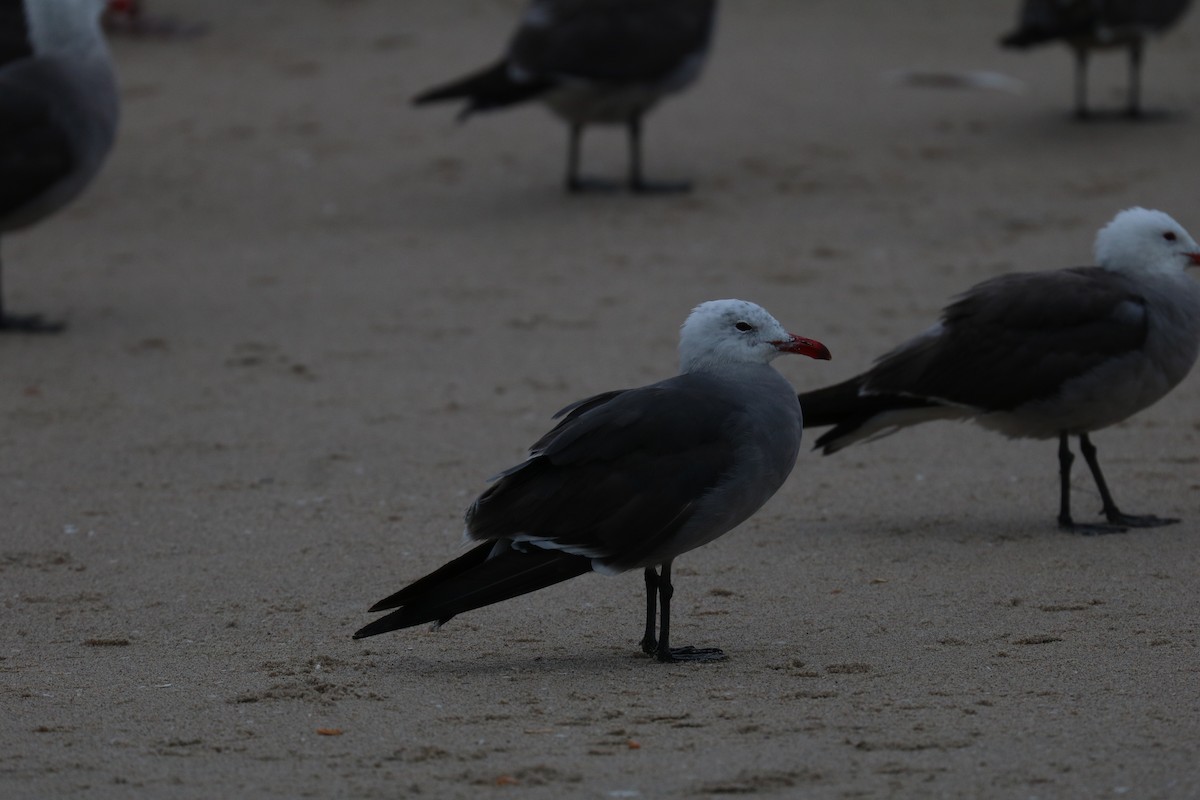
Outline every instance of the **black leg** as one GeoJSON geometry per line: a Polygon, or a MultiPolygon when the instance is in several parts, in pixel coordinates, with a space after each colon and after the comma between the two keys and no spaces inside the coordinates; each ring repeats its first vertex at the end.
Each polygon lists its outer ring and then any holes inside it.
{"type": "Polygon", "coordinates": [[[658,597],[659,576],[654,567],[647,567],[644,571],[646,590],[646,622],[644,636],[640,644],[643,652],[652,656],[657,650],[656,627],[656,616],[658,597]]]}
{"type": "Polygon", "coordinates": [[[668,561],[661,566],[661,574],[657,579],[660,610],[659,638],[655,654],[658,661],[668,663],[700,661],[716,661],[726,659],[725,653],[717,648],[701,648],[689,647],[673,648],[669,647],[670,631],[670,602],[674,592],[670,577],[671,562],[668,561]]]}
{"type": "Polygon", "coordinates": [[[583,126],[579,124],[571,124],[569,128],[568,155],[566,182],[566,188],[568,192],[576,192],[582,189],[579,175],[581,142],[583,126]]]}
{"type": "Polygon", "coordinates": [[[581,175],[582,151],[582,142],[585,125],[581,123],[572,123],[569,128],[568,160],[566,182],[566,188],[569,193],[576,194],[588,192],[612,192],[621,188],[620,183],[592,178],[586,178],[581,175]]]}
{"type": "Polygon", "coordinates": [[[24,315],[17,316],[9,314],[5,311],[3,297],[2,272],[2,261],[0,261],[0,333],[7,332],[30,333],[59,333],[66,327],[64,323],[45,320],[40,314],[24,315]]]}
{"type": "Polygon", "coordinates": [[[1140,77],[1144,51],[1143,42],[1138,39],[1130,46],[1129,63],[1129,75],[1128,98],[1126,113],[1128,117],[1136,119],[1141,117],[1140,91],[1140,77]]]}
{"type": "Polygon", "coordinates": [[[674,591],[670,579],[670,562],[666,562],[661,567],[658,590],[660,610],[659,642],[656,651],[656,655],[659,661],[668,662],[674,661],[674,655],[669,647],[670,637],[670,606],[674,591]]]}
{"type": "Polygon", "coordinates": [[[627,128],[629,155],[629,185],[635,191],[640,191],[644,183],[642,164],[642,138],[641,117],[636,115],[629,120],[627,128]]]}
{"type": "Polygon", "coordinates": [[[1084,120],[1090,117],[1087,102],[1087,73],[1089,53],[1086,47],[1081,46],[1074,48],[1075,58],[1075,114],[1076,119],[1084,120]]]}
{"type": "Polygon", "coordinates": [[[1070,474],[1074,458],[1069,447],[1068,436],[1064,431],[1060,436],[1058,456],[1060,464],[1060,510],[1058,518],[1058,524],[1060,528],[1069,530],[1075,528],[1070,512],[1070,474]]]}
{"type": "Polygon", "coordinates": [[[644,178],[642,163],[642,121],[639,113],[629,118],[627,125],[629,153],[629,188],[636,193],[683,193],[691,190],[691,183],[686,181],[672,182],[649,182],[644,178]]]}
{"type": "MultiPolygon", "coordinates": [[[[1064,432],[1060,434],[1059,454],[1061,490],[1060,509],[1058,524],[1060,529],[1083,535],[1094,535],[1126,532],[1126,528],[1116,524],[1091,523],[1093,524],[1074,523],[1070,513],[1070,473],[1074,458],[1069,447],[1068,434],[1064,432]]],[[[1081,448],[1087,458],[1089,444],[1085,436],[1080,436],[1081,448]]],[[[1107,488],[1101,488],[1101,496],[1107,496],[1107,488]]],[[[1094,447],[1091,452],[1090,466],[1095,455],[1094,447]]],[[[1098,466],[1093,468],[1093,475],[1097,474],[1098,466]]],[[[1116,521],[1110,517],[1110,522],[1116,521]]]]}
{"type": "Polygon", "coordinates": [[[1131,515],[1122,513],[1115,504],[1101,471],[1097,456],[1097,451],[1086,433],[1079,436],[1081,452],[1091,471],[1102,500],[1104,514],[1108,521],[1119,530],[1124,530],[1128,527],[1156,527],[1180,522],[1178,518],[1161,518],[1154,515],[1131,515]]]}

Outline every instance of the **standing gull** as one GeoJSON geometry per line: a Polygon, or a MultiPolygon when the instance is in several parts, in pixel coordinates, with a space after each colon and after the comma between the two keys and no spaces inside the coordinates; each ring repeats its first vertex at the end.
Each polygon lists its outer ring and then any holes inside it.
{"type": "Polygon", "coordinates": [[[1179,520],[1123,514],[1117,507],[1104,480],[1089,434],[1117,423],[1158,401],[1188,374],[1200,349],[1200,285],[1184,273],[1187,267],[1200,265],[1200,247],[1180,225],[1163,212],[1132,208],[1118,214],[1095,238],[1096,266],[1006,275],[977,284],[944,309],[939,323],[880,358],[870,370],[841,384],[799,395],[808,427],[835,426],[815,442],[827,454],[913,424],[938,419],[969,419],[1011,437],[1059,440],[1061,494],[1058,521],[1060,528],[1093,534],[1168,524],[1179,520]],[[1070,436],[1076,436],[1100,494],[1108,524],[1075,524],[1069,507],[1070,436]]]}
{"type": "Polygon", "coordinates": [[[1130,117],[1140,117],[1142,113],[1140,102],[1140,75],[1146,41],[1149,36],[1161,33],[1176,23],[1188,6],[1191,0],[1024,0],[1017,29],[1002,38],[1001,43],[1004,47],[1024,48],[1052,41],[1063,41],[1073,50],[1075,58],[1075,116],[1083,120],[1091,116],[1087,102],[1087,67],[1091,50],[1122,47],[1129,50],[1129,72],[1126,114],[1130,117]]]}
{"type": "Polygon", "coordinates": [[[566,187],[571,193],[592,188],[609,188],[613,185],[580,176],[580,145],[585,127],[595,124],[619,124],[627,128],[629,145],[628,185],[634,192],[687,191],[688,183],[653,183],[643,176],[641,145],[643,116],[665,95],[682,90],[697,78],[709,48],[715,13],[716,0],[533,0],[525,11],[503,57],[493,65],[448,84],[425,91],[413,100],[417,105],[448,100],[466,100],[462,118],[474,112],[500,108],[533,99],[541,100],[570,126],[566,187]]]}
{"type": "Polygon", "coordinates": [[[801,442],[802,418],[791,386],[769,363],[783,352],[828,360],[829,352],[821,343],[790,334],[763,308],[742,300],[718,300],[696,306],[682,327],[679,346],[681,375],[639,388],[608,392],[576,402],[556,414],[563,419],[532,446],[527,460],[500,473],[466,513],[465,539],[480,545],[373,606],[370,611],[397,609],[354,633],[356,639],[430,622],[440,626],[459,613],[518,596],[592,571],[612,575],[636,568],[645,570],[646,620],[641,649],[665,662],[723,659],[720,649],[670,648],[671,563],[677,556],[714,540],[752,515],[777,491],[792,470],[801,442]],[[662,611],[656,636],[656,610],[662,611]]]}
{"type": "MultiPolygon", "coordinates": [[[[0,236],[37,223],[74,199],[96,175],[114,141],[118,115],[118,98],[115,78],[99,22],[106,0],[0,0],[0,236]]],[[[40,315],[15,316],[5,312],[0,290],[0,330],[51,332],[61,330],[62,324],[44,321],[40,315]]]]}

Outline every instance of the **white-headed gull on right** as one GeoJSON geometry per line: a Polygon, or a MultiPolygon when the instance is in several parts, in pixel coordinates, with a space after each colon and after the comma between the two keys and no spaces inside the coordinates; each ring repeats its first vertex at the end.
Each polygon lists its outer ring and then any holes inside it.
{"type": "Polygon", "coordinates": [[[1200,284],[1185,273],[1200,262],[1200,246],[1174,219],[1160,211],[1132,208],[1121,212],[1098,233],[1095,244],[1096,266],[1004,275],[975,285],[944,309],[939,323],[881,357],[871,369],[842,383],[798,395],[808,427],[835,426],[815,441],[825,454],[919,423],[939,419],[968,419],[1013,438],[1059,439],[1061,494],[1058,526],[1087,534],[1167,524],[1179,520],[1124,514],[1118,509],[1104,480],[1089,434],[1117,423],[1160,400],[1188,374],[1200,351],[1200,284]],[[1100,493],[1108,524],[1085,525],[1074,522],[1069,506],[1070,436],[1076,436],[1100,493]]]}

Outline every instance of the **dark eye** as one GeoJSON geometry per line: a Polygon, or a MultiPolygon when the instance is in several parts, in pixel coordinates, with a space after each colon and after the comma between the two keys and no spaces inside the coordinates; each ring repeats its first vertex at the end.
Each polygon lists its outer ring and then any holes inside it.
{"type": "Polygon", "coordinates": [[[739,321],[735,324],[735,328],[739,331],[744,332],[748,332],[754,330],[754,327],[750,324],[744,321],[739,321]]]}
{"type": "Polygon", "coordinates": [[[1170,231],[1166,231],[1162,235],[1165,240],[1173,242],[1177,240],[1176,233],[1170,231]]]}

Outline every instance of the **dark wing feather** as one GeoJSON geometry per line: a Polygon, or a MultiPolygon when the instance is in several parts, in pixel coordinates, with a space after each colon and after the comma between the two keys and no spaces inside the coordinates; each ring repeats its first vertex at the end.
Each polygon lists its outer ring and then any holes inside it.
{"type": "Polygon", "coordinates": [[[586,412],[591,409],[606,403],[627,390],[613,390],[579,400],[557,411],[552,418],[563,420],[557,426],[531,447],[531,451],[540,449],[541,444],[554,438],[555,431],[563,425],[568,423],[572,418],[586,412]]]}
{"type": "Polygon", "coordinates": [[[561,548],[602,557],[620,555],[621,564],[634,562],[681,528],[690,517],[695,501],[720,481],[734,461],[734,446],[726,428],[736,410],[731,402],[706,390],[703,379],[684,375],[652,386],[603,395],[578,403],[563,421],[535,445],[531,458],[501,475],[467,512],[468,535],[476,539],[508,539],[531,535],[561,548]]]}
{"type": "Polygon", "coordinates": [[[539,4],[552,21],[549,25],[523,24],[515,34],[509,50],[509,62],[531,75],[549,78],[576,78],[612,84],[652,83],[666,78],[688,58],[706,47],[712,31],[715,0],[545,0],[539,4]]]}
{"type": "Polygon", "coordinates": [[[375,612],[399,607],[427,592],[432,588],[451,578],[465,573],[483,563],[488,557],[493,547],[493,543],[485,542],[439,568],[431,573],[372,605],[367,611],[375,612]]]}
{"type": "Polygon", "coordinates": [[[500,108],[522,102],[535,97],[550,87],[550,83],[543,80],[515,81],[511,75],[506,61],[502,61],[482,70],[425,91],[413,98],[413,104],[419,105],[450,100],[464,99],[468,102],[461,115],[465,117],[474,112],[500,108]]]}
{"type": "Polygon", "coordinates": [[[1053,396],[1066,381],[1084,374],[1101,363],[1142,347],[1147,331],[1145,301],[1132,281],[1117,273],[1091,266],[1050,272],[1009,274],[977,285],[944,310],[942,335],[918,337],[881,358],[865,377],[864,391],[938,400],[985,410],[1011,410],[1025,403],[1053,396]]]}
{"type": "Polygon", "coordinates": [[[60,126],[54,124],[47,105],[41,97],[18,88],[0,78],[0,218],[25,204],[68,174],[73,164],[71,148],[60,126]]]}
{"type": "Polygon", "coordinates": [[[443,624],[455,615],[537,590],[591,571],[591,560],[560,552],[531,549],[527,552],[503,548],[496,554],[492,542],[487,542],[373,606],[370,610],[399,609],[355,631],[354,638],[359,639],[394,630],[431,622],[443,624]]]}
{"type": "Polygon", "coordinates": [[[893,394],[862,394],[864,376],[860,375],[844,382],[798,395],[806,429],[835,426],[815,440],[814,448],[830,452],[830,447],[843,437],[855,431],[875,416],[885,412],[934,406],[938,404],[922,398],[902,396],[893,394]]]}
{"type": "Polygon", "coordinates": [[[855,422],[854,427],[878,413],[899,408],[913,408],[931,405],[928,401],[912,398],[903,398],[890,395],[862,395],[864,376],[860,375],[843,382],[799,395],[805,429],[841,425],[851,421],[855,422]]]}

